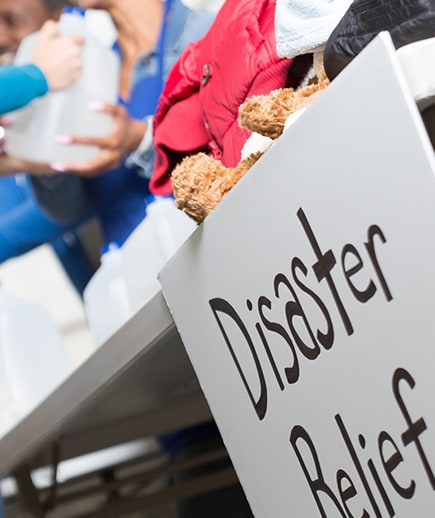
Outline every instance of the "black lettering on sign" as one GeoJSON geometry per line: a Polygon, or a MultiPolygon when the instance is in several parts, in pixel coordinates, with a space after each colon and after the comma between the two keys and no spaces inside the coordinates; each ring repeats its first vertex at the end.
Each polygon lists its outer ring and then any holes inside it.
{"type": "Polygon", "coordinates": [[[367,231],[367,241],[358,249],[353,243],[346,243],[337,255],[342,258],[338,266],[332,248],[323,252],[312,227],[304,211],[300,208],[297,215],[316,259],[311,271],[300,257],[294,256],[290,262],[290,272],[277,272],[271,280],[273,297],[262,294],[255,298],[245,297],[247,311],[255,323],[248,326],[243,311],[221,297],[209,299],[209,304],[246,392],[259,419],[263,420],[267,413],[269,384],[276,384],[281,392],[301,379],[301,359],[316,361],[327,351],[333,348],[336,335],[331,311],[325,302],[325,298],[320,296],[313,283],[321,284],[325,281],[347,335],[353,335],[354,329],[333,275],[343,275],[353,299],[364,304],[374,297],[380,287],[388,303],[393,297],[381,267],[380,254],[380,245],[385,245],[387,240],[379,225],[371,225],[367,231]],[[232,344],[225,325],[235,326],[241,339],[236,341],[249,352],[253,361],[255,372],[248,372],[238,357],[236,344],[232,344]],[[249,375],[259,378],[260,394],[256,399],[248,382],[249,375]],[[286,354],[281,366],[277,362],[277,347],[286,354]],[[276,307],[285,309],[279,318],[270,316],[276,307]],[[267,369],[262,364],[264,357],[272,369],[267,369]],[[229,317],[224,325],[223,316],[229,317]],[[310,271],[312,276],[310,285],[309,278],[310,271]],[[277,345],[276,337],[280,338],[277,345]],[[267,379],[272,375],[272,380],[267,379]]]}
{"type": "MultiPolygon", "coordinates": [[[[309,487],[321,516],[325,517],[326,513],[324,505],[326,496],[328,502],[333,503],[339,515],[354,518],[367,518],[374,516],[379,518],[396,516],[394,497],[397,495],[406,500],[412,499],[416,494],[416,483],[413,477],[405,471],[407,467],[397,442],[389,432],[381,430],[369,444],[364,434],[350,432],[341,415],[337,413],[335,419],[338,431],[351,463],[346,472],[341,466],[336,471],[336,486],[325,478],[324,471],[331,472],[331,460],[342,457],[335,447],[333,456],[329,450],[327,470],[312,438],[304,427],[299,424],[292,426],[289,440],[309,487]],[[364,500],[362,508],[355,509],[355,498],[358,494],[364,500]],[[401,478],[403,483],[399,484],[394,472],[402,464],[401,478]],[[375,455],[367,456],[371,446],[375,455]]],[[[403,399],[401,390],[403,386],[414,389],[416,384],[414,379],[406,369],[398,367],[393,374],[392,381],[393,396],[406,423],[407,429],[399,435],[405,448],[413,444],[417,451],[418,462],[413,464],[409,463],[408,469],[419,470],[421,464],[433,491],[434,489],[434,476],[422,443],[422,437],[427,431],[425,418],[412,419],[403,399]]]]}

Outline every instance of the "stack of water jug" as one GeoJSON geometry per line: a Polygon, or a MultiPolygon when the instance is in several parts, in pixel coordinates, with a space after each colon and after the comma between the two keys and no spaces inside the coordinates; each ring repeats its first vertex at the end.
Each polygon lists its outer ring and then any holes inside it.
{"type": "Polygon", "coordinates": [[[62,337],[54,322],[46,309],[32,302],[12,296],[0,284],[0,437],[13,427],[20,419],[30,412],[48,396],[72,372],[72,365],[62,337]]]}
{"type": "MultiPolygon", "coordinates": [[[[60,17],[59,26],[61,33],[83,35],[85,42],[82,49],[83,68],[80,78],[67,89],[51,92],[22,109],[8,114],[13,124],[7,127],[5,146],[8,154],[37,162],[76,161],[91,159],[99,151],[96,147],[73,145],[66,146],[56,142],[56,135],[105,136],[111,131],[112,118],[107,114],[90,110],[89,103],[93,101],[116,103],[119,80],[119,59],[113,51],[102,44],[88,31],[84,16],[85,10],[68,7],[60,17]]],[[[61,335],[47,311],[38,305],[10,296],[0,285],[0,436],[4,435],[18,421],[46,398],[72,371],[72,366],[61,335]]],[[[34,33],[23,40],[17,52],[15,64],[28,63],[38,34],[34,33]]]]}
{"type": "Polygon", "coordinates": [[[149,195],[145,201],[145,217],[121,247],[114,242],[102,250],[101,265],[88,284],[84,292],[85,309],[90,330],[97,347],[101,345],[150,299],[160,288],[158,273],[167,261],[193,231],[197,224],[178,208],[172,195],[162,196],[149,195]]]}

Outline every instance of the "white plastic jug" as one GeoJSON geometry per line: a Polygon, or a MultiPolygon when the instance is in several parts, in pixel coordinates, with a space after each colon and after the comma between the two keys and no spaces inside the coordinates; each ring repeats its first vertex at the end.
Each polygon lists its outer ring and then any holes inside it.
{"type": "Polygon", "coordinates": [[[0,437],[1,437],[14,426],[15,423],[20,419],[20,415],[16,406],[11,389],[9,379],[8,371],[7,371],[1,348],[0,349],[0,437]]]}
{"type": "Polygon", "coordinates": [[[157,235],[149,217],[146,215],[123,244],[123,268],[127,291],[132,314],[136,313],[141,306],[159,290],[160,286],[157,279],[157,275],[164,260],[164,256],[157,235]]]}
{"type": "MultiPolygon", "coordinates": [[[[117,100],[120,64],[119,59],[112,49],[104,46],[88,31],[84,16],[85,10],[72,7],[65,9],[58,23],[61,33],[82,35],[85,39],[82,51],[83,66],[80,78],[67,88],[49,93],[43,97],[35,99],[26,107],[8,114],[14,123],[6,129],[5,149],[10,155],[38,162],[49,162],[84,161],[94,157],[98,152],[98,147],[73,144],[64,145],[55,141],[56,135],[70,135],[103,137],[111,131],[112,117],[108,114],[89,109],[89,103],[95,101],[115,104],[117,100]]],[[[15,60],[15,64],[24,64],[29,62],[29,58],[33,50],[37,33],[26,37],[20,44],[15,60]]]]}
{"type": "Polygon", "coordinates": [[[85,311],[90,332],[96,346],[99,347],[116,331],[126,322],[131,315],[130,307],[125,280],[123,274],[122,248],[116,243],[111,243],[103,248],[101,256],[101,265],[90,280],[85,289],[83,294],[85,311]]]}
{"type": "Polygon", "coordinates": [[[51,393],[72,372],[72,364],[68,354],[62,337],[54,322],[46,309],[34,303],[11,296],[0,285],[0,359],[1,387],[8,392],[10,400],[9,406],[1,408],[1,413],[6,413],[13,417],[19,418],[29,412],[51,393]]]}
{"type": "Polygon", "coordinates": [[[163,196],[157,196],[149,195],[146,200],[146,215],[144,219],[127,239],[123,246],[123,254],[125,278],[131,307],[134,313],[149,300],[160,288],[158,280],[158,273],[170,257],[196,228],[196,223],[184,213],[176,207],[173,195],[163,196]]]}
{"type": "Polygon", "coordinates": [[[173,195],[157,196],[151,195],[146,198],[146,206],[147,216],[152,223],[159,240],[166,262],[197,227],[197,224],[181,210],[177,208],[173,195]]]}

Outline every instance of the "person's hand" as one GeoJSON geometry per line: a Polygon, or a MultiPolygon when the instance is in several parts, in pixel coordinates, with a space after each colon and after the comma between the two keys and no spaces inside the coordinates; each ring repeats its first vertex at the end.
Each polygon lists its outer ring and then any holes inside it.
{"type": "Polygon", "coordinates": [[[53,171],[51,167],[47,164],[32,162],[15,157],[13,157],[3,152],[0,155],[0,177],[5,176],[12,175],[18,173],[25,172],[31,174],[40,176],[45,175],[52,175],[53,171]]]}
{"type": "Polygon", "coordinates": [[[18,173],[24,170],[20,168],[21,166],[21,160],[14,158],[2,153],[0,156],[0,177],[18,173]]]}
{"type": "Polygon", "coordinates": [[[5,137],[5,132],[4,127],[0,125],[0,177],[5,176],[16,173],[16,172],[20,172],[18,168],[20,167],[20,161],[5,154],[3,149],[5,137]]]}
{"type": "Polygon", "coordinates": [[[11,156],[5,152],[4,147],[6,133],[4,127],[9,125],[10,123],[7,116],[0,117],[0,177],[25,172],[36,175],[53,175],[53,170],[49,164],[45,163],[41,163],[25,160],[17,157],[11,156]]]}
{"type": "Polygon", "coordinates": [[[96,146],[100,148],[98,155],[90,160],[85,162],[69,163],[57,163],[51,164],[53,171],[62,172],[72,172],[84,177],[94,177],[118,166],[121,162],[124,155],[133,151],[138,147],[146,130],[146,125],[144,122],[131,119],[123,106],[109,104],[93,103],[92,109],[110,114],[113,118],[112,131],[107,137],[88,137],[65,135],[61,135],[57,136],[57,141],[65,145],[74,144],[80,144],[96,146]]]}
{"type": "Polygon", "coordinates": [[[84,39],[82,36],[74,35],[71,36],[61,35],[55,22],[49,20],[43,25],[36,41],[34,50],[29,61],[39,67],[45,76],[50,90],[57,90],[68,86],[79,77],[82,69],[81,50],[84,39]]]}

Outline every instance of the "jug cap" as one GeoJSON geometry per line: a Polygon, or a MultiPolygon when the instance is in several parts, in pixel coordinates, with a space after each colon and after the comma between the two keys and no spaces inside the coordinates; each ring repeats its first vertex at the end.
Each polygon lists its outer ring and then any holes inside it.
{"type": "Polygon", "coordinates": [[[65,7],[63,11],[63,14],[71,14],[79,16],[85,16],[86,10],[86,9],[75,6],[67,6],[69,7],[65,7]]]}
{"type": "Polygon", "coordinates": [[[122,243],[118,241],[111,241],[102,246],[100,250],[100,254],[101,256],[114,250],[116,250],[122,248],[122,243]]]}
{"type": "Polygon", "coordinates": [[[147,206],[160,199],[175,199],[173,194],[162,195],[158,195],[150,194],[145,197],[145,205],[147,206]]]}

